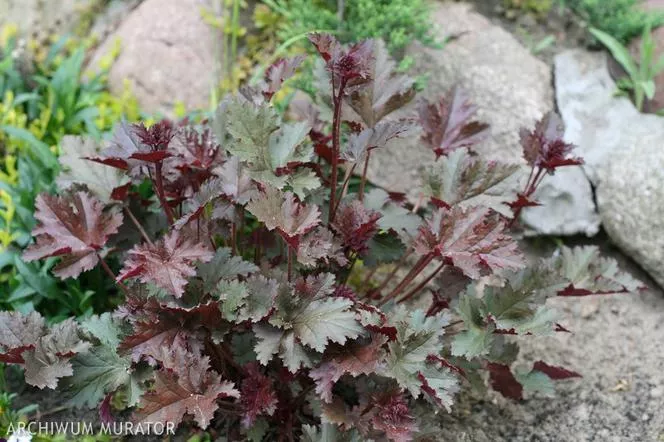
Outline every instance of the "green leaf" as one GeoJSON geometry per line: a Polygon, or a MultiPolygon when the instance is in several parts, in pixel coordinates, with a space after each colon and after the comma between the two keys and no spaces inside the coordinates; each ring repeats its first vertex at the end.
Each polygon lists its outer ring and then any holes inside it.
{"type": "Polygon", "coordinates": [[[538,370],[524,371],[517,369],[514,374],[516,379],[523,387],[524,391],[532,393],[539,393],[549,397],[553,397],[555,392],[555,388],[551,379],[544,373],[538,370]]]}
{"type": "Polygon", "coordinates": [[[220,306],[223,315],[228,321],[240,323],[249,320],[256,322],[268,315],[274,304],[274,300],[277,294],[278,288],[278,284],[276,280],[269,279],[262,275],[254,275],[248,279],[245,283],[237,281],[220,281],[216,289],[219,299],[222,301],[220,306]]]}
{"type": "Polygon", "coordinates": [[[56,157],[51,151],[47,144],[37,139],[32,133],[25,129],[6,125],[2,125],[0,129],[8,134],[9,136],[25,142],[29,150],[36,159],[40,161],[42,165],[51,170],[57,170],[58,164],[56,157]]]}
{"type": "Polygon", "coordinates": [[[370,209],[377,211],[382,215],[378,220],[378,226],[384,230],[392,230],[398,234],[404,241],[407,241],[416,234],[418,228],[422,222],[420,217],[408,210],[390,201],[388,193],[382,189],[376,188],[367,193],[365,200],[365,206],[370,209]]]}
{"type": "MultiPolygon", "coordinates": [[[[538,269],[539,274],[553,273],[558,274],[576,289],[584,291],[588,294],[597,293],[601,294],[635,292],[644,287],[643,283],[632,277],[629,273],[621,271],[616,260],[611,258],[602,257],[597,246],[574,247],[576,248],[563,247],[552,257],[543,261],[538,269]]],[[[565,295],[559,291],[558,295],[565,295]]]]}
{"type": "Polygon", "coordinates": [[[252,442],[261,442],[266,435],[270,427],[269,423],[263,418],[258,417],[254,423],[246,432],[247,439],[252,442]]]}
{"type": "Polygon", "coordinates": [[[474,286],[471,286],[466,293],[460,296],[457,308],[457,312],[463,321],[465,326],[465,330],[457,334],[454,338],[451,350],[453,355],[458,356],[463,356],[469,359],[475,357],[488,354],[490,350],[493,339],[493,325],[485,325],[483,315],[484,303],[474,295],[474,286]]]}
{"type": "Polygon", "coordinates": [[[89,332],[103,344],[111,348],[117,348],[121,342],[119,325],[113,318],[110,313],[106,312],[99,316],[95,315],[87,319],[81,323],[81,327],[89,332]]]}
{"type": "Polygon", "coordinates": [[[252,263],[245,261],[239,256],[232,256],[232,252],[230,248],[218,248],[212,260],[206,263],[199,263],[197,275],[203,280],[204,290],[209,292],[214,289],[218,282],[223,279],[234,279],[240,276],[245,277],[252,273],[258,271],[258,267],[252,263]]]}
{"type": "Polygon", "coordinates": [[[444,333],[444,327],[449,324],[449,316],[446,312],[427,318],[424,311],[418,309],[410,312],[401,305],[390,320],[397,327],[397,339],[388,343],[388,353],[384,370],[381,374],[395,379],[400,386],[410,391],[413,396],[417,397],[420,393],[421,382],[417,376],[418,372],[424,370],[427,357],[431,354],[438,355],[441,346],[439,341],[444,333]]]}
{"type": "Polygon", "coordinates": [[[95,408],[106,394],[114,391],[121,387],[129,384],[131,376],[131,360],[127,357],[121,357],[111,348],[105,345],[91,348],[88,352],[77,355],[72,361],[74,374],[67,385],[72,393],[69,403],[76,407],[82,407],[95,408]]]}
{"type": "Polygon", "coordinates": [[[335,424],[324,423],[317,427],[312,425],[306,424],[302,426],[303,433],[302,438],[302,442],[337,442],[343,439],[335,424]]]}
{"type": "Polygon", "coordinates": [[[612,36],[596,28],[591,28],[590,30],[591,34],[607,47],[613,56],[625,70],[632,79],[638,78],[638,68],[631,56],[628,49],[612,36]]]}
{"type": "Polygon", "coordinates": [[[268,147],[271,134],[278,129],[279,118],[275,111],[266,103],[258,105],[236,98],[229,101],[226,105],[225,127],[227,132],[235,139],[227,148],[230,153],[248,162],[258,164],[263,171],[269,169],[270,163],[265,161],[269,156],[268,147]]]}
{"type": "Polygon", "coordinates": [[[457,378],[448,368],[436,366],[436,364],[431,363],[427,363],[422,371],[421,369],[418,374],[418,379],[426,385],[429,389],[427,397],[431,399],[436,405],[444,407],[449,413],[454,402],[454,396],[459,390],[459,382],[457,378]]]}
{"type": "Polygon", "coordinates": [[[442,201],[451,206],[468,201],[484,205],[500,212],[505,210],[505,203],[511,196],[507,194],[509,189],[502,189],[507,181],[520,167],[515,164],[506,164],[486,161],[479,157],[470,155],[467,149],[456,149],[440,159],[426,169],[423,175],[424,185],[423,189],[426,195],[442,201]]]}
{"type": "Polygon", "coordinates": [[[355,318],[355,312],[349,309],[353,304],[351,300],[339,298],[311,301],[302,312],[294,316],[291,321],[294,332],[300,342],[320,352],[324,351],[327,343],[332,342],[344,344],[348,338],[356,338],[364,331],[355,318]]]}
{"type": "Polygon", "coordinates": [[[645,94],[648,99],[652,99],[655,95],[656,87],[655,83],[652,79],[648,79],[650,80],[642,81],[639,83],[645,94]]]}
{"type": "Polygon", "coordinates": [[[280,129],[272,134],[269,141],[269,163],[273,171],[278,168],[286,166],[289,162],[306,162],[310,161],[313,154],[313,147],[309,145],[302,146],[307,137],[311,127],[307,121],[302,122],[283,124],[280,129]]]}
{"type": "Polygon", "coordinates": [[[303,169],[296,172],[288,177],[288,184],[296,195],[302,200],[308,195],[306,194],[322,186],[320,180],[313,171],[307,169],[303,169]]]}

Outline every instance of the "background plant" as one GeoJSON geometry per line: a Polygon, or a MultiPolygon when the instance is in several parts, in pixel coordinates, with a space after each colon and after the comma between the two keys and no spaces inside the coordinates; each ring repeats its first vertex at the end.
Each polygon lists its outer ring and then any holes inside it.
{"type": "Polygon", "coordinates": [[[640,35],[648,25],[654,28],[664,23],[664,14],[651,11],[646,12],[638,8],[638,0],[564,0],[566,5],[588,22],[588,26],[598,29],[611,36],[621,43],[627,45],[631,39],[640,35]]]}
{"type": "Polygon", "coordinates": [[[65,388],[74,406],[99,407],[102,419],[113,419],[112,404],[135,408],[135,421],[193,422],[204,429],[212,424],[230,439],[271,440],[408,440],[417,434],[437,439],[443,432],[436,417],[440,410],[450,410],[461,385],[482,390],[487,385],[509,398],[520,399],[529,394],[553,394],[552,381],[580,376],[573,371],[541,360],[528,367],[513,367],[518,351],[516,340],[567,331],[545,301],[552,296],[572,297],[636,291],[641,285],[592,247],[561,250],[549,258],[528,265],[509,229],[523,208],[537,203],[532,197],[543,176],[581,160],[570,155],[573,146],[563,142],[560,121],[552,114],[520,135],[525,158],[532,171],[523,189],[494,203],[514,212],[507,217],[479,202],[486,192],[507,179],[519,166],[484,161],[472,148],[488,136],[487,126],[472,119],[476,110],[459,89],[433,102],[421,101],[418,118],[394,119],[389,115],[414,97],[413,80],[397,73],[383,43],[368,41],[344,47],[328,33],[309,36],[323,62],[316,97],[332,107],[329,114],[312,105],[299,120],[285,122],[271,103],[283,82],[303,60],[280,60],[269,68],[262,84],[224,100],[210,125],[161,121],[153,125],[120,123],[111,142],[103,147],[88,139],[70,139],[60,147],[89,166],[66,169],[60,177],[58,195],[43,193],[37,199],[35,242],[24,253],[25,260],[59,259],[52,272],[62,279],[77,278],[99,265],[114,279],[127,301],[114,312],[48,326],[40,314],[0,313],[0,361],[24,366],[26,383],[42,388],[65,388]],[[426,197],[416,208],[405,203],[402,196],[361,186],[353,193],[347,184],[356,169],[364,177],[370,152],[419,132],[433,155],[424,177],[426,197]],[[351,272],[362,262],[361,283],[352,286],[351,272]],[[394,268],[386,277],[376,270],[385,263],[394,268]],[[121,269],[109,257],[121,254],[121,269]]]}
{"type": "Polygon", "coordinates": [[[664,55],[655,60],[655,43],[652,37],[649,25],[644,28],[641,41],[639,59],[635,60],[628,49],[612,36],[598,29],[591,29],[590,31],[594,37],[607,47],[615,60],[620,64],[628,76],[618,80],[618,86],[620,90],[631,95],[638,110],[643,111],[646,100],[650,100],[654,97],[656,90],[655,77],[664,70],[664,55]]]}
{"type": "Polygon", "coordinates": [[[40,192],[54,188],[54,181],[60,168],[58,147],[65,134],[87,134],[98,139],[123,115],[130,119],[138,119],[138,111],[136,101],[128,90],[119,97],[114,97],[106,91],[106,73],[117,49],[102,61],[102,71],[84,80],[82,70],[86,48],[74,40],[64,38],[57,41],[35,61],[28,54],[25,42],[17,37],[15,28],[8,27],[3,31],[0,67],[0,155],[0,264],[0,303],[3,307],[28,311],[34,308],[55,319],[76,315],[90,314],[93,310],[108,305],[109,299],[101,272],[91,273],[85,280],[59,283],[47,273],[54,263],[40,264],[23,262],[20,257],[21,251],[30,240],[30,232],[35,224],[33,212],[35,198],[40,192]],[[97,289],[99,294],[96,298],[86,284],[97,289]]]}

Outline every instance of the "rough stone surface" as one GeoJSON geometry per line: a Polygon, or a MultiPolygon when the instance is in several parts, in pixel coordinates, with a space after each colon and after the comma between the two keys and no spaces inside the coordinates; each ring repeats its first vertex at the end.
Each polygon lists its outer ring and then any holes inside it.
{"type": "Polygon", "coordinates": [[[569,166],[557,170],[553,176],[546,176],[538,188],[535,197],[543,205],[524,210],[522,220],[529,228],[528,235],[542,234],[547,235],[566,235],[583,234],[587,236],[593,236],[599,231],[600,221],[593,199],[592,187],[582,168],[574,166],[569,166]]]}
{"type": "MultiPolygon", "coordinates": [[[[614,242],[648,271],[659,283],[664,285],[664,219],[661,215],[661,209],[664,205],[664,153],[661,148],[661,141],[664,137],[664,119],[658,116],[639,113],[627,98],[615,98],[614,93],[616,87],[608,72],[606,55],[599,53],[591,53],[581,50],[574,50],[557,55],[555,65],[558,105],[566,125],[566,140],[578,145],[578,153],[586,159],[583,170],[596,187],[597,203],[601,221],[614,242]]],[[[548,183],[552,188],[563,188],[570,185],[568,178],[563,174],[549,178],[548,183]]]]}
{"type": "MultiPolygon", "coordinates": [[[[472,10],[469,4],[446,3],[435,6],[432,15],[433,22],[450,35],[461,35],[441,51],[416,45],[409,51],[416,61],[417,71],[429,77],[427,88],[421,95],[431,101],[457,84],[467,90],[471,99],[479,108],[477,119],[491,124],[491,137],[476,149],[486,158],[507,162],[523,163],[518,133],[521,128],[532,128],[537,120],[553,108],[553,95],[550,68],[536,58],[509,33],[472,10]]],[[[538,196],[543,207],[524,211],[524,221],[538,233],[552,234],[597,233],[598,222],[592,202],[592,191],[581,170],[565,173],[571,181],[569,186],[550,189],[546,185],[538,196]]],[[[417,190],[420,184],[420,168],[434,160],[434,155],[414,138],[411,143],[395,145],[373,153],[368,177],[375,183],[390,189],[406,192],[413,199],[417,199],[417,190]]]]}
{"type": "Polygon", "coordinates": [[[95,4],[97,0],[0,0],[0,28],[7,24],[16,24],[23,35],[41,40],[52,34],[63,34],[73,31],[78,23],[81,13],[87,10],[95,4]]]}
{"type": "Polygon", "coordinates": [[[175,102],[182,101],[187,109],[206,107],[215,69],[215,31],[204,22],[200,12],[202,7],[209,6],[207,0],[145,0],[128,16],[114,33],[108,37],[95,54],[91,66],[97,66],[99,58],[109,52],[117,38],[121,40],[122,49],[109,74],[110,91],[118,93],[124,88],[124,80],[128,79],[132,84],[134,92],[143,110],[147,112],[161,112],[169,115],[175,102]]]}
{"type": "Polygon", "coordinates": [[[664,135],[664,126],[659,131],[640,138],[614,154],[600,172],[600,181],[597,193],[597,198],[599,209],[605,229],[616,244],[648,271],[659,284],[664,286],[664,153],[662,146],[664,135]]]}

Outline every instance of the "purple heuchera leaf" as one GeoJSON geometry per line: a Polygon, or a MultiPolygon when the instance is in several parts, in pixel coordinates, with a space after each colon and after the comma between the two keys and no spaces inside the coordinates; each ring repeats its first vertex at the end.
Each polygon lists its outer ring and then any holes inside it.
{"type": "Polygon", "coordinates": [[[116,126],[111,144],[101,153],[101,157],[89,158],[97,162],[129,171],[134,174],[137,168],[150,163],[158,163],[173,155],[167,150],[170,142],[174,135],[174,130],[171,122],[165,120],[154,125],[148,129],[143,124],[135,125],[123,121],[116,126]]]}
{"type": "Polygon", "coordinates": [[[28,247],[23,254],[23,260],[30,261],[57,256],[63,259],[53,268],[53,273],[61,279],[78,276],[82,272],[92,269],[99,261],[97,252],[105,246],[109,236],[117,232],[123,220],[122,215],[117,207],[104,211],[104,204],[86,192],[79,191],[60,197],[42,194],[37,197],[35,217],[38,223],[31,233],[36,237],[36,243],[28,247]]]}
{"type": "Polygon", "coordinates": [[[179,297],[184,293],[184,288],[187,283],[187,278],[196,275],[194,262],[206,262],[212,259],[213,254],[205,245],[184,238],[179,231],[175,230],[165,236],[158,242],[154,244],[143,244],[136,246],[128,252],[128,257],[122,270],[117,279],[121,282],[129,278],[139,277],[142,282],[152,283],[164,289],[174,296],[179,297]]]}
{"type": "Polygon", "coordinates": [[[259,415],[265,415],[272,416],[276,408],[278,400],[272,384],[272,379],[263,374],[257,362],[252,362],[244,365],[244,373],[245,377],[242,382],[240,389],[242,406],[244,415],[242,421],[245,428],[251,427],[259,415]]]}
{"type": "Polygon", "coordinates": [[[301,236],[309,232],[320,223],[320,211],[317,205],[306,205],[298,201],[292,192],[283,193],[277,189],[269,187],[261,195],[249,202],[246,207],[259,221],[263,222],[268,230],[276,229],[290,246],[297,250],[301,236]]]}
{"type": "Polygon", "coordinates": [[[305,58],[306,57],[300,55],[292,58],[281,58],[268,67],[265,74],[265,80],[266,84],[262,92],[264,96],[269,101],[275,93],[279,90],[284,82],[295,74],[296,69],[301,65],[305,58]]]}
{"type": "Polygon", "coordinates": [[[366,40],[352,45],[346,49],[337,41],[335,37],[329,34],[324,34],[314,33],[307,36],[315,47],[326,63],[328,71],[332,74],[334,81],[335,89],[342,85],[350,87],[357,86],[366,82],[370,79],[371,67],[373,56],[373,40],[366,40]]]}
{"type": "Polygon", "coordinates": [[[507,365],[496,363],[488,363],[487,367],[490,377],[490,381],[492,388],[500,393],[505,397],[518,400],[523,399],[523,387],[517,380],[507,365]]]}
{"type": "Polygon", "coordinates": [[[453,265],[461,270],[470,278],[478,279],[481,275],[483,269],[494,271],[505,268],[510,269],[518,269],[523,267],[524,263],[517,244],[512,237],[508,235],[505,221],[496,213],[487,208],[477,207],[466,209],[457,206],[450,209],[441,208],[437,210],[427,224],[420,227],[419,234],[414,244],[416,251],[422,255],[433,254],[440,259],[453,265]]]}
{"type": "Polygon", "coordinates": [[[550,378],[554,380],[560,380],[572,378],[577,377],[582,377],[579,373],[557,366],[552,366],[540,360],[535,362],[533,366],[533,370],[539,371],[545,374],[550,378]]]}
{"type": "Polygon", "coordinates": [[[160,356],[162,347],[170,348],[181,347],[196,350],[202,346],[198,338],[209,335],[218,327],[222,320],[219,302],[213,301],[190,308],[163,305],[154,298],[145,299],[131,296],[127,300],[127,304],[117,313],[131,324],[133,331],[120,344],[118,350],[124,353],[128,353],[134,362],[145,360],[149,363],[154,365],[160,356]]]}
{"type": "Polygon", "coordinates": [[[171,350],[163,348],[168,357],[162,358],[162,368],[156,372],[153,390],[145,394],[141,399],[136,417],[138,422],[171,422],[178,426],[186,414],[193,414],[194,421],[203,429],[207,428],[218,407],[217,399],[225,397],[238,398],[240,395],[231,382],[221,381],[221,377],[215,372],[209,369],[209,358],[188,352],[183,348],[177,347],[171,350]]]}
{"type": "Polygon", "coordinates": [[[341,236],[343,245],[347,248],[359,254],[365,253],[368,248],[368,242],[378,231],[378,221],[381,217],[380,213],[366,208],[361,201],[354,200],[354,201],[341,207],[333,225],[333,229],[341,236]]]}
{"type": "Polygon", "coordinates": [[[354,377],[364,374],[369,375],[377,371],[378,366],[384,356],[382,347],[387,341],[386,337],[378,334],[374,334],[369,343],[363,343],[355,342],[347,346],[340,350],[338,355],[333,355],[324,362],[318,367],[310,371],[310,375],[316,382],[316,391],[320,396],[323,401],[328,403],[332,402],[332,389],[334,385],[343,375],[348,374],[354,377]]]}
{"type": "Polygon", "coordinates": [[[472,120],[477,111],[477,107],[471,104],[465,92],[459,88],[455,88],[436,103],[430,103],[426,101],[421,102],[418,109],[420,121],[423,129],[422,139],[435,153],[437,157],[443,156],[458,148],[468,148],[484,140],[489,134],[488,125],[472,120]]]}
{"type": "Polygon", "coordinates": [[[568,157],[575,146],[563,141],[564,130],[564,126],[561,119],[556,113],[550,112],[543,117],[536,125],[533,131],[522,129],[520,134],[524,157],[530,166],[546,170],[551,175],[558,167],[583,164],[583,160],[578,157],[568,157]]]}
{"type": "Polygon", "coordinates": [[[376,410],[371,419],[371,423],[375,429],[384,432],[386,437],[390,440],[396,442],[404,442],[412,440],[412,433],[417,430],[415,418],[410,414],[410,410],[407,402],[402,393],[396,392],[389,392],[376,397],[373,404],[376,410]]]}

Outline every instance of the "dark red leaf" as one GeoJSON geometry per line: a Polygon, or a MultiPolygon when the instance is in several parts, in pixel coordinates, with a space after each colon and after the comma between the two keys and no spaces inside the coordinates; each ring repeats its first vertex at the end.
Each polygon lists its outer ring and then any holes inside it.
{"type": "Polygon", "coordinates": [[[582,158],[576,157],[568,157],[575,146],[563,141],[564,132],[564,126],[562,121],[557,114],[550,112],[543,117],[536,125],[533,131],[522,129],[520,134],[524,157],[530,166],[545,170],[549,173],[553,173],[557,167],[583,164],[582,158]]]}
{"type": "Polygon", "coordinates": [[[117,279],[121,281],[134,277],[140,277],[141,281],[153,283],[177,297],[182,296],[188,278],[196,274],[193,263],[198,261],[206,262],[213,258],[213,254],[207,247],[200,243],[196,243],[183,237],[180,232],[176,230],[164,236],[162,240],[154,244],[140,244],[129,251],[124,266],[117,279]]]}
{"type": "Polygon", "coordinates": [[[100,405],[99,410],[99,417],[100,421],[104,424],[112,424],[115,420],[111,410],[111,402],[113,397],[113,393],[108,393],[104,398],[100,405]]]}
{"type": "Polygon", "coordinates": [[[147,128],[143,123],[135,124],[133,126],[134,131],[141,142],[156,151],[165,151],[168,147],[175,134],[175,129],[172,122],[166,119],[163,119],[147,128]]]}
{"type": "Polygon", "coordinates": [[[242,382],[240,392],[241,402],[244,414],[242,419],[242,423],[246,429],[251,427],[258,416],[264,414],[270,416],[274,413],[277,405],[277,396],[273,388],[272,380],[261,372],[257,362],[253,362],[245,365],[244,370],[245,377],[242,382]]]}
{"type": "Polygon", "coordinates": [[[533,366],[533,370],[536,370],[544,373],[550,378],[554,380],[559,380],[572,378],[577,377],[582,377],[579,373],[572,371],[566,369],[558,366],[551,366],[540,360],[535,362],[533,366]]]}
{"type": "Polygon", "coordinates": [[[422,139],[435,153],[437,157],[443,156],[456,149],[466,147],[470,147],[484,140],[488,135],[488,125],[471,120],[477,111],[477,107],[472,104],[463,90],[455,88],[436,103],[430,103],[426,101],[421,102],[418,109],[420,122],[423,129],[422,139]]]}
{"type": "Polygon", "coordinates": [[[523,267],[524,263],[517,244],[512,237],[507,234],[505,221],[496,213],[486,208],[476,206],[466,210],[456,205],[450,210],[438,209],[424,226],[419,227],[419,234],[414,243],[415,250],[421,255],[425,256],[431,254],[461,270],[467,276],[473,278],[479,278],[483,269],[494,271],[504,268],[516,270],[523,267]]]}
{"type": "Polygon", "coordinates": [[[284,82],[295,74],[295,70],[301,65],[304,60],[304,56],[297,56],[289,59],[280,58],[267,69],[265,75],[265,80],[266,84],[262,93],[268,101],[270,100],[275,93],[279,90],[284,82]]]}
{"type": "Polygon", "coordinates": [[[570,333],[572,332],[561,325],[557,323],[555,325],[555,332],[563,332],[570,333]]]}
{"type": "Polygon", "coordinates": [[[507,365],[495,363],[488,363],[487,366],[490,376],[490,381],[492,388],[508,398],[519,400],[523,399],[523,387],[516,379],[507,365]]]}
{"type": "Polygon", "coordinates": [[[365,253],[368,249],[368,242],[378,232],[378,220],[382,217],[380,213],[366,208],[360,201],[355,200],[348,204],[345,204],[340,208],[333,225],[333,230],[341,236],[343,245],[349,249],[359,254],[365,253]]]}
{"type": "Polygon", "coordinates": [[[332,74],[334,80],[333,82],[338,89],[341,85],[348,86],[356,86],[369,80],[370,76],[373,57],[373,41],[367,40],[351,45],[347,50],[338,42],[335,37],[329,34],[323,34],[315,33],[309,35],[309,39],[314,45],[326,63],[328,71],[332,74]]]}
{"type": "Polygon", "coordinates": [[[399,442],[412,440],[412,433],[417,430],[415,418],[410,414],[410,410],[407,402],[402,393],[398,392],[388,392],[375,397],[373,404],[376,410],[371,419],[374,429],[384,432],[386,437],[391,440],[399,442]]]}
{"type": "Polygon", "coordinates": [[[36,237],[36,243],[28,247],[23,254],[23,259],[30,261],[55,256],[63,258],[54,268],[53,273],[62,279],[76,277],[82,272],[92,269],[99,261],[97,251],[104,247],[109,236],[117,232],[124,218],[117,207],[104,211],[104,205],[89,193],[80,191],[60,197],[42,194],[37,197],[35,217],[39,223],[31,233],[36,237]]]}

